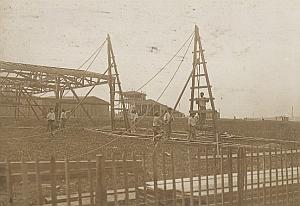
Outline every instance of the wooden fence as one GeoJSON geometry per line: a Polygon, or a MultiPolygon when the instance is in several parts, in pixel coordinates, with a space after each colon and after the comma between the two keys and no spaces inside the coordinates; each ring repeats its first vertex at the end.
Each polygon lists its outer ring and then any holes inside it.
{"type": "Polygon", "coordinates": [[[170,147],[164,148],[157,147],[151,154],[138,154],[125,151],[121,154],[115,153],[105,156],[97,155],[96,159],[83,161],[56,160],[52,157],[50,161],[29,161],[12,162],[8,161],[0,163],[0,178],[4,179],[7,198],[7,205],[93,205],[105,206],[114,205],[171,205],[190,206],[203,205],[235,205],[239,206],[250,205],[299,205],[300,199],[300,179],[299,174],[300,162],[299,149],[295,146],[289,147],[278,145],[265,147],[253,146],[222,146],[193,144],[179,148],[175,145],[170,143],[170,147]]]}

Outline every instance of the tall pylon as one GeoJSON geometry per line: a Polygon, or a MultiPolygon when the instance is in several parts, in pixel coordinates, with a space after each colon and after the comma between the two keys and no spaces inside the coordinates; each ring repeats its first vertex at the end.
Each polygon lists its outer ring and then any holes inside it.
{"type": "Polygon", "coordinates": [[[210,83],[208,74],[207,67],[204,55],[204,51],[202,47],[200,35],[198,26],[195,26],[194,40],[193,61],[193,66],[191,76],[192,81],[190,89],[191,89],[190,100],[190,108],[189,112],[198,114],[200,118],[200,130],[208,130],[213,131],[214,135],[218,142],[218,137],[216,125],[216,112],[214,102],[214,98],[212,92],[212,87],[210,83]],[[206,109],[206,103],[210,103],[211,110],[206,109]],[[211,120],[208,120],[206,117],[208,113],[211,113],[211,120]],[[201,96],[202,92],[209,97],[201,96]]]}
{"type": "Polygon", "coordinates": [[[107,43],[108,65],[108,74],[109,78],[108,82],[110,91],[110,95],[111,123],[111,128],[113,132],[116,128],[116,122],[117,116],[122,116],[124,120],[124,125],[126,130],[129,130],[130,128],[128,117],[128,112],[125,107],[125,103],[122,89],[116,62],[109,34],[107,36],[107,43]]]}

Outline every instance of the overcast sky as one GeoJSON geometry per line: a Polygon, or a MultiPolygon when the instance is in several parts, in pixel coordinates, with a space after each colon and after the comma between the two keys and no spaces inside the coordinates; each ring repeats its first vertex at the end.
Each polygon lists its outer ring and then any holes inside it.
{"type": "MultiPolygon", "coordinates": [[[[213,86],[216,108],[221,110],[222,117],[241,117],[287,115],[291,115],[291,107],[294,106],[296,115],[300,115],[300,97],[299,90],[300,82],[299,59],[300,47],[300,0],[294,0],[253,0],[249,1],[235,0],[163,0],[105,0],[99,1],[65,0],[37,1],[27,0],[0,0],[0,27],[1,31],[0,40],[0,60],[43,65],[77,68],[106,38],[107,33],[110,33],[124,90],[136,89],[146,81],[168,61],[193,30],[195,23],[199,26],[205,52],[210,79],[213,86]],[[151,47],[157,47],[156,51],[151,51],[151,47]]],[[[191,69],[192,54],[190,50],[178,74],[160,101],[169,105],[173,106],[186,79],[191,69]]],[[[183,53],[181,53],[169,67],[143,91],[152,99],[156,99],[163,88],[175,70],[183,53]]],[[[107,66],[105,60],[106,50],[104,49],[90,71],[104,72],[107,66]]],[[[108,94],[105,86],[100,86],[92,94],[108,100],[108,94]]],[[[188,111],[188,91],[178,108],[182,111],[188,111]]],[[[78,92],[84,94],[83,90],[78,92]]]]}

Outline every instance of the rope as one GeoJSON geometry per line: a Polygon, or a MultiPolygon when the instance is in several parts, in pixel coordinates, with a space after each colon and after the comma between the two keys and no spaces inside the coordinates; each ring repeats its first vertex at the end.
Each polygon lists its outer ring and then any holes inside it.
{"type": "MultiPolygon", "coordinates": [[[[188,47],[185,52],[183,57],[178,66],[176,70],[167,84],[156,100],[157,101],[159,101],[162,96],[170,85],[178,71],[179,71],[179,69],[182,64],[189,49],[193,39],[194,38],[192,38],[188,46],[188,47]]],[[[123,137],[126,132],[125,130],[124,132],[117,137],[108,142],[107,143],[96,148],[88,151],[84,153],[79,154],[69,157],[69,159],[86,155],[103,148],[118,140],[123,137]]],[[[143,118],[147,115],[147,111],[137,122],[138,123],[143,120],[143,118]]],[[[154,106],[153,104],[152,107],[151,106],[150,110],[155,107],[154,106]]],[[[191,37],[188,38],[188,39],[189,40],[191,37]]],[[[193,37],[193,35],[191,36],[193,37]]],[[[134,136],[133,138],[135,138],[134,136]]]]}
{"type": "Polygon", "coordinates": [[[142,89],[148,84],[162,72],[171,62],[184,47],[191,37],[192,38],[194,35],[194,31],[183,44],[179,49],[169,60],[160,70],[145,83],[135,91],[140,91],[142,89]]]}

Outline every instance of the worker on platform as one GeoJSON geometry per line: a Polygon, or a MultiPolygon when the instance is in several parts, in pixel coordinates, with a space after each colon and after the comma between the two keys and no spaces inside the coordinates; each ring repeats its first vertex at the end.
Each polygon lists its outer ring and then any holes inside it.
{"type": "Polygon", "coordinates": [[[162,137],[161,134],[161,128],[162,122],[161,117],[163,116],[160,116],[159,112],[155,112],[154,114],[153,123],[153,136],[154,146],[157,146],[158,142],[161,138],[162,137]]]}
{"type": "Polygon", "coordinates": [[[206,103],[209,102],[209,99],[205,97],[204,98],[204,94],[202,91],[200,94],[200,98],[197,99],[197,103],[199,106],[199,108],[200,112],[199,110],[200,120],[203,124],[204,123],[206,118],[206,103]]]}
{"type": "Polygon", "coordinates": [[[60,116],[60,129],[64,129],[66,124],[67,118],[67,112],[69,112],[64,109],[63,108],[60,116]]]}
{"type": "Polygon", "coordinates": [[[48,124],[48,131],[53,135],[54,128],[55,118],[55,114],[53,108],[50,108],[46,118],[47,118],[48,124]]]}
{"type": "Polygon", "coordinates": [[[166,138],[170,138],[171,137],[172,129],[172,123],[174,120],[174,118],[172,112],[172,108],[168,108],[166,113],[164,115],[163,119],[165,126],[165,136],[166,138]]]}
{"type": "Polygon", "coordinates": [[[194,139],[195,139],[196,133],[196,120],[194,112],[193,114],[192,112],[188,118],[188,130],[189,128],[188,140],[190,141],[194,139]]]}
{"type": "Polygon", "coordinates": [[[130,114],[131,124],[131,132],[136,132],[136,126],[138,119],[138,115],[135,109],[133,109],[130,114]]]}

